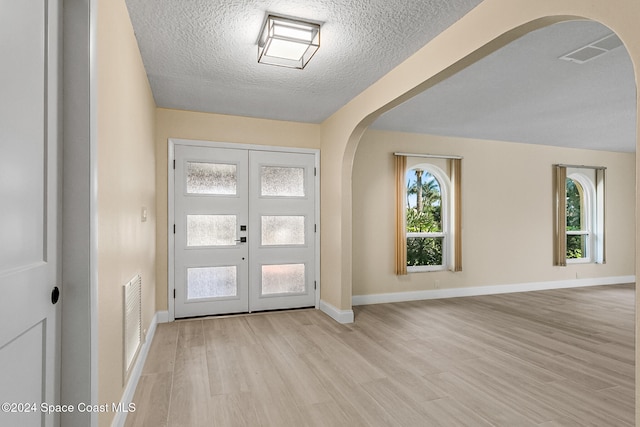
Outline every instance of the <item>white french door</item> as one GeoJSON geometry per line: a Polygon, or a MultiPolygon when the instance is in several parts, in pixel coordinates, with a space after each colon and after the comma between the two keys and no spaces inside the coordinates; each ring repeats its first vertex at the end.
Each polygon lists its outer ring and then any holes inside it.
{"type": "Polygon", "coordinates": [[[316,238],[314,156],[309,154],[251,151],[249,155],[250,197],[249,224],[250,236],[249,249],[250,311],[302,307],[315,305],[315,236],[316,238]]]}
{"type": "Polygon", "coordinates": [[[248,247],[246,243],[248,218],[248,173],[247,152],[243,150],[219,149],[200,147],[177,146],[175,150],[175,286],[175,317],[183,317],[219,313],[248,312],[248,247]]]}
{"type": "Polygon", "coordinates": [[[41,404],[56,405],[59,401],[60,304],[56,304],[59,294],[56,284],[60,284],[59,244],[59,190],[58,87],[58,14],[60,2],[54,0],[0,0],[0,54],[3,59],[0,69],[0,188],[0,311],[0,401],[3,405],[0,411],[0,426],[53,426],[59,423],[58,414],[42,412],[41,404]]]}
{"type": "Polygon", "coordinates": [[[174,312],[176,318],[183,317],[280,309],[314,306],[316,301],[316,199],[315,154],[184,145],[175,145],[174,194],[174,312]]]}

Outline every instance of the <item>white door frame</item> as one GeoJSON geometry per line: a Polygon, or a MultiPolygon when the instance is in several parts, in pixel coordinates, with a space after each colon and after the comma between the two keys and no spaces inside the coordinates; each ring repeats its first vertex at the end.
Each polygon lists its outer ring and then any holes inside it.
{"type": "MultiPolygon", "coordinates": [[[[97,107],[96,44],[97,0],[62,0],[62,63],[64,70],[60,93],[62,97],[59,107],[62,112],[62,222],[62,342],[60,403],[76,405],[80,403],[98,404],[98,326],[97,227],[97,107]]],[[[98,412],[73,412],[60,415],[60,425],[67,427],[94,427],[98,425],[98,412]]]]}
{"type": "Polygon", "coordinates": [[[217,148],[224,148],[254,150],[258,151],[279,152],[313,154],[315,159],[314,166],[316,171],[315,182],[315,210],[314,214],[316,218],[317,230],[315,242],[315,280],[317,284],[315,291],[315,309],[319,308],[321,282],[320,277],[320,163],[320,150],[288,147],[209,141],[168,138],[168,220],[167,224],[168,244],[168,285],[167,290],[169,321],[175,321],[175,301],[173,297],[173,292],[175,288],[174,254],[175,246],[175,240],[173,230],[173,226],[175,222],[174,213],[175,204],[174,195],[175,169],[174,171],[175,149],[176,145],[217,148]]]}

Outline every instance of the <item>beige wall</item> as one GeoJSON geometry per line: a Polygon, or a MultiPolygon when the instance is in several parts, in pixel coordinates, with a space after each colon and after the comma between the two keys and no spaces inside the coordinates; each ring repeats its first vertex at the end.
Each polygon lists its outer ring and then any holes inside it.
{"type": "MultiPolygon", "coordinates": [[[[322,149],[322,299],[343,310],[351,309],[352,284],[354,265],[352,246],[357,230],[352,227],[352,165],[362,130],[380,113],[452,73],[460,67],[523,32],[573,16],[590,18],[607,25],[621,37],[636,67],[640,66],[640,28],[637,24],[640,8],[638,0],[612,0],[605,2],[585,2],[581,0],[486,0],[406,61],[367,89],[321,125],[310,125],[158,109],[155,118],[156,186],[146,170],[154,155],[148,141],[153,138],[152,102],[124,5],[124,0],[100,0],[98,18],[99,104],[100,232],[100,323],[100,400],[118,400],[122,391],[115,373],[121,365],[121,321],[119,287],[141,266],[153,268],[153,236],[148,236],[148,230],[153,227],[154,211],[150,206],[151,221],[142,225],[137,221],[141,204],[153,204],[153,191],[157,191],[157,232],[156,236],[157,274],[156,310],[167,310],[167,217],[167,137],[322,149]],[[137,236],[142,245],[134,248],[128,245],[130,236],[137,236]],[[144,256],[137,250],[144,246],[144,256]]],[[[513,272],[492,272],[495,281],[510,283],[513,272]]],[[[145,296],[145,325],[149,316],[149,288],[145,296]]],[[[465,269],[472,268],[469,251],[465,248],[465,269]]],[[[472,197],[466,203],[472,206],[480,202],[472,197]]],[[[108,415],[100,418],[103,426],[111,419],[108,415]]],[[[465,229],[471,226],[470,219],[465,217],[465,229]]],[[[474,170],[466,166],[465,175],[474,170]]],[[[490,276],[484,272],[483,283],[490,276]]],[[[640,199],[636,196],[631,198],[637,203],[640,199]]],[[[470,238],[465,230],[465,242],[470,238]]]]}
{"type": "MultiPolygon", "coordinates": [[[[636,86],[640,85],[640,28],[637,24],[637,18],[640,14],[640,3],[636,0],[585,1],[581,0],[483,0],[478,6],[440,34],[409,58],[373,84],[322,123],[322,163],[331,165],[333,173],[328,173],[324,168],[321,177],[322,258],[321,271],[323,294],[327,296],[326,301],[341,310],[351,310],[353,267],[352,166],[363,129],[370,124],[382,113],[495,50],[522,34],[555,22],[574,19],[591,19],[607,26],[621,38],[634,66],[636,86]]],[[[636,374],[640,374],[640,352],[636,352],[636,374]]],[[[639,107],[636,116],[637,135],[640,135],[639,107]]],[[[636,190],[635,198],[636,209],[640,209],[640,196],[636,190]]],[[[636,405],[636,422],[640,424],[640,405],[636,405]]],[[[635,258],[635,270],[640,269],[640,258],[635,258]]],[[[640,397],[640,382],[636,387],[636,397],[640,397]]],[[[640,91],[636,91],[636,101],[640,105],[640,91]]],[[[640,238],[636,238],[636,253],[640,244],[640,238]]],[[[640,328],[637,328],[636,342],[640,337],[640,328]]],[[[636,308],[640,307],[640,299],[636,299],[636,308]]],[[[636,158],[636,165],[640,164],[640,158],[636,158]]],[[[636,227],[636,234],[640,233],[640,227],[636,227]]]]}
{"type": "Polygon", "coordinates": [[[320,145],[320,125],[280,121],[166,109],[158,108],[156,114],[156,156],[157,230],[156,238],[157,272],[156,310],[168,310],[167,292],[168,280],[167,274],[168,268],[168,226],[167,222],[168,202],[167,196],[168,184],[168,139],[173,138],[260,145],[319,149],[320,145]]]}
{"type": "MultiPolygon", "coordinates": [[[[123,390],[123,297],[122,286],[138,274],[142,276],[143,328],[147,329],[155,312],[155,155],[154,136],[155,106],[124,0],[100,0],[98,4],[97,45],[98,77],[98,241],[98,335],[98,399],[101,404],[121,401],[123,390]],[[144,206],[148,209],[148,221],[141,222],[141,211],[144,206]]],[[[99,426],[109,426],[114,417],[114,413],[102,413],[99,417],[99,426]]]]}
{"type": "Polygon", "coordinates": [[[362,295],[435,289],[435,280],[439,281],[439,288],[467,287],[538,282],[635,275],[635,154],[569,149],[536,145],[442,137],[395,132],[367,131],[359,144],[353,168],[353,295],[362,295]],[[416,273],[400,276],[394,275],[394,182],[393,155],[396,151],[413,153],[463,155],[463,271],[456,273],[448,271],[416,273]],[[552,165],[557,163],[580,164],[607,167],[606,222],[607,261],[605,265],[585,264],[553,267],[553,202],[552,165]]]}
{"type": "Polygon", "coordinates": [[[335,173],[323,173],[321,177],[322,223],[322,243],[330,242],[331,246],[322,248],[322,263],[323,293],[328,296],[328,302],[341,310],[349,310],[351,306],[353,268],[352,253],[352,215],[351,164],[362,130],[380,114],[414,95],[444,79],[521,35],[538,28],[560,21],[574,19],[592,19],[607,25],[621,37],[635,65],[640,65],[640,30],[633,18],[640,13],[640,3],[635,0],[613,0],[609,2],[586,2],[579,0],[484,0],[479,5],[405,61],[345,105],[322,124],[322,164],[329,163],[335,173]]]}

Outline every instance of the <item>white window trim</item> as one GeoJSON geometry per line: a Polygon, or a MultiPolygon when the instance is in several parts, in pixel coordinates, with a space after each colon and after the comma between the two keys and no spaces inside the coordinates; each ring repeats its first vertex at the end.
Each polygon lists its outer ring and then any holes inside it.
{"type": "Polygon", "coordinates": [[[566,258],[567,264],[580,264],[595,263],[596,245],[596,241],[598,238],[595,233],[596,229],[595,223],[596,213],[596,188],[591,178],[584,174],[580,173],[571,173],[566,177],[575,181],[582,187],[583,193],[583,206],[584,222],[582,230],[566,231],[565,235],[587,235],[586,257],[578,258],[566,258]]]}
{"type": "Polygon", "coordinates": [[[434,238],[439,237],[443,237],[442,252],[442,265],[418,266],[407,266],[407,273],[422,272],[442,271],[450,269],[450,263],[453,257],[450,253],[450,215],[452,211],[450,193],[451,182],[449,177],[442,169],[435,165],[428,163],[422,163],[409,166],[405,172],[405,176],[408,171],[419,168],[435,177],[440,186],[442,205],[441,219],[443,232],[406,232],[407,238],[414,237],[430,237],[434,238]]]}

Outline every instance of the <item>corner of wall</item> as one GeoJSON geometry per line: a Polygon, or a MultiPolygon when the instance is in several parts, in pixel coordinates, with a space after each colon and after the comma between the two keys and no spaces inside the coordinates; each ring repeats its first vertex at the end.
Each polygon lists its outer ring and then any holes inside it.
{"type": "Polygon", "coordinates": [[[353,310],[341,310],[335,307],[329,303],[321,299],[320,304],[320,310],[332,318],[339,323],[344,324],[354,323],[354,314],[353,310]]]}

